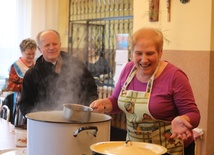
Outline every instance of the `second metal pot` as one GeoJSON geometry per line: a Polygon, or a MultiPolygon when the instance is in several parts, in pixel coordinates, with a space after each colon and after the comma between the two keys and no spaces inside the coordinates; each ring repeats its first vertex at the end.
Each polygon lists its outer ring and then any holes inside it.
{"type": "Polygon", "coordinates": [[[67,120],[72,121],[83,122],[87,122],[89,121],[91,116],[91,111],[92,113],[93,109],[87,106],[82,105],[78,104],[63,104],[63,108],[64,118],[67,120]]]}

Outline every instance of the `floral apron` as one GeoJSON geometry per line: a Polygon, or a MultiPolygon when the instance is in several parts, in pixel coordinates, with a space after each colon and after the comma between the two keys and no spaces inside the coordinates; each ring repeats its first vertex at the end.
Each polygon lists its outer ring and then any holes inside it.
{"type": "Polygon", "coordinates": [[[171,155],[183,155],[183,141],[181,141],[177,139],[172,139],[170,138],[171,134],[171,122],[161,121],[162,120],[157,120],[153,118],[148,109],[149,105],[150,94],[152,90],[153,80],[154,82],[154,76],[157,72],[158,68],[157,68],[152,76],[149,80],[147,84],[146,92],[142,91],[126,90],[126,88],[136,74],[136,67],[133,67],[133,68],[123,86],[118,99],[118,105],[122,111],[126,114],[127,124],[127,136],[126,138],[127,140],[144,142],[157,144],[166,147],[168,151],[171,155]]]}

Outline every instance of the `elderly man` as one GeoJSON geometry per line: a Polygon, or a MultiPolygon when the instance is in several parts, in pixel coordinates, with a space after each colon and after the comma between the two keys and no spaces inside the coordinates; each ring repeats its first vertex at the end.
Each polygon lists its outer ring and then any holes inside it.
{"type": "Polygon", "coordinates": [[[46,30],[41,32],[37,35],[37,39],[38,49],[42,54],[37,60],[35,66],[27,71],[24,77],[23,86],[21,94],[20,108],[23,115],[24,115],[32,111],[49,110],[61,110],[64,103],[77,103],[85,105],[89,105],[93,100],[97,99],[97,87],[93,78],[91,74],[83,63],[66,52],[60,51],[61,47],[60,36],[58,32],[54,30],[46,30]]]}

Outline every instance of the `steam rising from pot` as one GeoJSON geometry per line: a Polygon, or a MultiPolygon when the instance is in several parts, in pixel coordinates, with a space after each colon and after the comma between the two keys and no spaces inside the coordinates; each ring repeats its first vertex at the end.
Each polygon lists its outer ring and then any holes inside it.
{"type": "Polygon", "coordinates": [[[84,81],[82,79],[84,72],[83,68],[84,68],[83,64],[73,58],[71,62],[69,59],[68,59],[63,60],[61,68],[60,73],[56,73],[55,70],[55,66],[52,66],[52,69],[46,72],[54,72],[54,75],[53,73],[49,74],[45,78],[43,82],[44,86],[43,91],[39,92],[39,96],[44,96],[44,98],[42,98],[37,102],[40,104],[36,104],[36,106],[34,110],[37,111],[37,109],[48,110],[63,110],[63,104],[66,103],[75,103],[82,104],[86,105],[86,102],[87,98],[83,98],[87,95],[86,92],[83,92],[82,87],[84,81]]]}

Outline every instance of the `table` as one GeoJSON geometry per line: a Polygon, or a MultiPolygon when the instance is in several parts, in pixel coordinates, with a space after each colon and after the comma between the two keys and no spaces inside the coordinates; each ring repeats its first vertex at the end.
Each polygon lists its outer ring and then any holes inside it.
{"type": "Polygon", "coordinates": [[[17,148],[15,142],[15,129],[13,125],[9,122],[4,119],[0,118],[0,150],[9,149],[17,148]]]}

